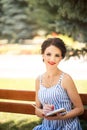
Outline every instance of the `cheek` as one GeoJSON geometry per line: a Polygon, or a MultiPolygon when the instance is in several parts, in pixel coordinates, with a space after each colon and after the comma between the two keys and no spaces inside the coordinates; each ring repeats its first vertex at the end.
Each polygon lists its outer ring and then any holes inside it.
{"type": "Polygon", "coordinates": [[[56,60],[56,63],[58,63],[63,59],[60,58],[56,60]]]}
{"type": "Polygon", "coordinates": [[[48,60],[48,58],[45,57],[44,60],[45,64],[48,60]]]}
{"type": "Polygon", "coordinates": [[[50,57],[44,56],[43,57],[44,61],[48,60],[49,58],[50,57]]]}

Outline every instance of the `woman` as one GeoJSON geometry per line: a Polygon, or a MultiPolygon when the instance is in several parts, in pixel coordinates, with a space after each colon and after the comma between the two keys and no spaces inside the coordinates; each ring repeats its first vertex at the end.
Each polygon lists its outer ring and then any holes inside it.
{"type": "Polygon", "coordinates": [[[61,39],[57,38],[48,38],[48,39],[44,41],[41,47],[41,52],[43,59],[44,64],[45,62],[46,68],[46,72],[39,76],[36,80],[36,107],[37,105],[38,109],[36,109],[36,115],[42,118],[43,118],[42,124],[35,127],[33,130],[82,130],[80,124],[78,117],[80,115],[84,112],[84,110],[82,102],[78,93],[75,85],[70,75],[64,72],[58,68],[58,65],[60,62],[65,56],[66,52],[66,48],[64,43],[61,39]],[[56,115],[52,116],[46,116],[46,114],[54,109],[62,108],[62,107],[66,109],[67,113],[66,114],[62,114],[58,113],[56,115]]]}

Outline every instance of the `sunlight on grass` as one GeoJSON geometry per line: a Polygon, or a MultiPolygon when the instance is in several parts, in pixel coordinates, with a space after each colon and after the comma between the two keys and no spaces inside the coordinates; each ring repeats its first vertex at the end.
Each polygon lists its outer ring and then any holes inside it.
{"type": "Polygon", "coordinates": [[[32,130],[33,128],[34,127],[39,124],[40,124],[41,121],[40,118],[34,115],[19,114],[9,113],[5,113],[1,112],[0,115],[0,121],[1,119],[0,124],[0,130],[32,130]]]}
{"type": "MultiPolygon", "coordinates": [[[[11,78],[0,78],[0,88],[1,88],[5,89],[3,88],[11,89],[18,89],[25,90],[23,89],[28,90],[35,90],[35,79],[33,78],[16,78],[18,79],[14,78],[15,79],[11,78]]],[[[78,92],[83,93],[87,93],[87,80],[75,80],[75,83],[78,90],[78,92]]]]}
{"type": "Polygon", "coordinates": [[[0,88],[6,89],[4,88],[9,89],[19,89],[24,90],[22,89],[31,90],[35,90],[35,79],[31,78],[0,78],[0,88]]]}
{"type": "Polygon", "coordinates": [[[87,93],[87,80],[75,80],[75,82],[77,89],[79,93],[87,93]]]}

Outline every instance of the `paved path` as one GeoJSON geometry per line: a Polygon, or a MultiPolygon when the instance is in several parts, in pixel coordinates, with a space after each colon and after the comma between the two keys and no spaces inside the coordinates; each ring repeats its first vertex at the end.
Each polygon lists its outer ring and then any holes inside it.
{"type": "MultiPolygon", "coordinates": [[[[35,78],[40,74],[45,71],[45,67],[43,62],[42,61],[42,57],[39,55],[0,55],[0,78],[28,78],[33,77],[35,78]]],[[[66,61],[62,61],[59,66],[61,69],[68,73],[75,79],[87,79],[87,61],[79,60],[69,59],[71,60],[66,61]]]]}

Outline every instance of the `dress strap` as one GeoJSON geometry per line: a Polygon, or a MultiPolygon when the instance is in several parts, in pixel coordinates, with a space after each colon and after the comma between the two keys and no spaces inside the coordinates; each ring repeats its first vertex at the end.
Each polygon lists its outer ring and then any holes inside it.
{"type": "Polygon", "coordinates": [[[61,85],[63,77],[64,77],[64,71],[60,76],[58,83],[59,84],[61,85]]]}
{"type": "Polygon", "coordinates": [[[42,75],[40,75],[39,78],[40,82],[40,86],[42,83],[42,75]]]}

